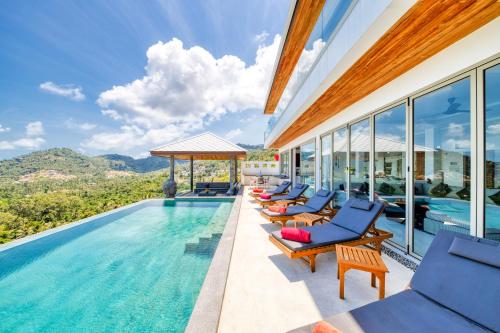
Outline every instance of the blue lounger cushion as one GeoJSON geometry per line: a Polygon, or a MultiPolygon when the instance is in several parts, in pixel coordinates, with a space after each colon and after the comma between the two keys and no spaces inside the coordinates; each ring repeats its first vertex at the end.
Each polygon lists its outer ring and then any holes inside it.
{"type": "Polygon", "coordinates": [[[321,211],[324,207],[326,207],[331,200],[332,200],[336,193],[334,192],[327,191],[323,190],[320,190],[304,204],[304,205],[313,209],[317,212],[321,211]]]}
{"type": "MultiPolygon", "coordinates": [[[[440,306],[414,291],[407,290],[379,301],[371,303],[353,310],[330,317],[326,321],[342,332],[357,333],[390,333],[394,332],[417,333],[449,332],[458,333],[472,333],[487,332],[484,329],[456,313],[440,306]]],[[[316,324],[311,324],[289,332],[290,333],[310,333],[316,324]]]]}
{"type": "Polygon", "coordinates": [[[373,207],[373,202],[366,200],[357,199],[353,199],[352,204],[351,202],[351,207],[354,208],[363,210],[368,211],[373,207]]]}
{"type": "Polygon", "coordinates": [[[467,240],[455,237],[448,251],[451,254],[459,256],[482,263],[493,266],[500,269],[500,246],[494,246],[490,244],[486,244],[475,241],[478,239],[467,240]]]}
{"type": "Polygon", "coordinates": [[[331,222],[332,223],[354,232],[360,235],[365,234],[368,229],[384,208],[384,204],[378,201],[373,203],[372,208],[368,211],[360,209],[353,208],[352,204],[356,199],[348,199],[334,217],[331,222]]]}
{"type": "Polygon", "coordinates": [[[289,181],[284,181],[283,183],[278,186],[277,186],[275,190],[268,192],[268,194],[279,194],[284,192],[291,184],[291,182],[289,181]]]}
{"type": "MultiPolygon", "coordinates": [[[[500,331],[500,317],[499,313],[500,305],[500,269],[474,260],[469,260],[448,252],[453,241],[457,238],[469,241],[476,238],[468,235],[442,230],[436,236],[429,248],[410,283],[412,289],[432,300],[468,318],[493,331],[500,331]]],[[[478,242],[493,247],[500,243],[487,239],[479,239],[478,242]]]]}
{"type": "Polygon", "coordinates": [[[279,241],[292,250],[304,250],[321,246],[331,245],[348,241],[358,239],[360,235],[348,230],[330,223],[321,224],[310,227],[301,228],[311,233],[311,243],[303,243],[286,240],[281,238],[281,231],[272,232],[272,235],[279,241]]]}

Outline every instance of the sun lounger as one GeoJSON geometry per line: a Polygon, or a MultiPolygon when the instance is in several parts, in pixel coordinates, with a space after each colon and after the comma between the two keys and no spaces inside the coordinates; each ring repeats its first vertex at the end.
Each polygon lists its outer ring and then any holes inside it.
{"type": "Polygon", "coordinates": [[[282,214],[273,212],[267,209],[263,209],[260,214],[265,218],[274,223],[277,222],[282,224],[282,226],[285,226],[287,221],[292,219],[293,216],[298,214],[305,213],[312,213],[323,216],[331,218],[334,214],[334,209],[327,207],[334,197],[336,192],[323,190],[319,190],[314,196],[307,200],[304,205],[292,206],[287,206],[286,213],[282,214]]]}
{"type": "Polygon", "coordinates": [[[352,198],[345,202],[343,206],[335,215],[329,223],[302,228],[311,233],[311,243],[302,243],[286,240],[281,238],[280,231],[273,232],[269,236],[270,241],[274,244],[286,255],[292,259],[300,258],[308,261],[312,272],[315,272],[315,259],[318,254],[335,251],[335,244],[352,245],[352,246],[373,244],[376,250],[381,251],[381,244],[383,240],[392,237],[392,233],[375,228],[375,222],[382,213],[384,206],[382,202],[371,202],[364,200],[352,198]]]}
{"type": "Polygon", "coordinates": [[[264,207],[273,204],[277,201],[289,200],[294,202],[298,202],[307,200],[303,195],[303,194],[307,189],[310,186],[306,184],[296,184],[289,192],[289,193],[285,195],[281,195],[273,196],[269,199],[256,198],[257,201],[264,207]]]}
{"type": "MultiPolygon", "coordinates": [[[[291,182],[289,181],[284,181],[272,191],[266,191],[265,194],[268,194],[272,196],[275,195],[280,195],[285,193],[291,185],[291,182]]],[[[256,198],[260,196],[261,193],[250,193],[250,195],[256,198]]]]}
{"type": "MultiPolygon", "coordinates": [[[[410,282],[410,288],[390,297],[326,319],[326,321],[342,332],[357,333],[374,332],[452,332],[456,333],[475,332],[500,332],[500,318],[499,314],[500,304],[500,243],[494,241],[443,230],[438,233],[410,282]]],[[[292,331],[296,333],[312,332],[315,323],[292,331]]]]}

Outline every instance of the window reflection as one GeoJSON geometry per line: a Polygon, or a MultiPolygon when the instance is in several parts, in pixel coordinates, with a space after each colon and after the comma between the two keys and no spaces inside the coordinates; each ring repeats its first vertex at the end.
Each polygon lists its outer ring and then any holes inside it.
{"type": "Polygon", "coordinates": [[[500,64],[485,70],[484,76],[485,82],[485,168],[484,172],[485,178],[484,190],[485,206],[485,237],[500,241],[500,144],[500,64]]]}
{"type": "Polygon", "coordinates": [[[347,129],[343,128],[333,132],[333,145],[332,166],[333,188],[336,193],[335,197],[333,201],[333,208],[341,208],[347,197],[346,193],[347,179],[347,129]]]}
{"type": "Polygon", "coordinates": [[[321,137],[321,187],[324,189],[330,190],[331,186],[331,169],[332,147],[332,134],[321,137]]]}
{"type": "Polygon", "coordinates": [[[315,141],[313,141],[300,146],[300,178],[299,182],[304,183],[309,185],[309,188],[305,191],[305,196],[310,197],[315,193],[315,141]]]}
{"type": "Polygon", "coordinates": [[[369,165],[370,161],[370,145],[371,141],[370,134],[370,123],[368,118],[351,126],[350,141],[350,162],[349,166],[350,182],[350,196],[361,199],[369,200],[369,193],[370,169],[369,165]]]}
{"type": "Polygon", "coordinates": [[[287,151],[280,154],[280,174],[285,177],[286,175],[287,179],[290,175],[290,170],[289,161],[290,155],[288,151],[287,151]]]}
{"type": "Polygon", "coordinates": [[[406,109],[404,104],[388,110],[375,116],[375,154],[374,158],[375,164],[375,198],[384,202],[385,206],[384,214],[377,220],[377,225],[382,229],[391,231],[394,235],[392,241],[402,246],[406,246],[406,167],[406,113],[406,109]]]}
{"type": "Polygon", "coordinates": [[[470,79],[466,78],[417,98],[414,101],[414,242],[413,250],[418,254],[424,255],[428,247],[439,230],[451,230],[469,235],[470,223],[470,155],[471,151],[470,134],[470,79]]]}

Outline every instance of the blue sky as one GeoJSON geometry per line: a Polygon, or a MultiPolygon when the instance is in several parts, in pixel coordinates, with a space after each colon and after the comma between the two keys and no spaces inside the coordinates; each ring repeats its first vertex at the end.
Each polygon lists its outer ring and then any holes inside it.
{"type": "Polygon", "coordinates": [[[289,5],[289,0],[231,1],[173,1],[99,0],[91,1],[47,0],[43,1],[6,1],[0,8],[0,159],[51,147],[69,147],[91,155],[117,152],[140,157],[151,148],[178,138],[210,130],[235,142],[262,143],[267,119],[262,113],[262,107],[289,5]]]}

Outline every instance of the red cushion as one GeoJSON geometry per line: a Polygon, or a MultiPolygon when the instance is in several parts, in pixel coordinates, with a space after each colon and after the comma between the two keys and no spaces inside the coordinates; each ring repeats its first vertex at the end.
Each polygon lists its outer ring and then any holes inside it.
{"type": "Polygon", "coordinates": [[[321,321],[315,326],[312,332],[313,333],[343,333],[328,323],[324,321],[321,321]]]}
{"type": "Polygon", "coordinates": [[[263,189],[259,188],[255,188],[254,190],[253,188],[253,193],[263,193],[263,189]]]}
{"type": "Polygon", "coordinates": [[[311,239],[310,232],[307,231],[302,229],[296,228],[291,228],[285,227],[281,229],[281,235],[283,239],[284,239],[305,243],[310,243],[311,239]]]}
{"type": "Polygon", "coordinates": [[[271,195],[269,194],[260,194],[260,198],[265,199],[271,199],[271,195]]]}
{"type": "Polygon", "coordinates": [[[268,207],[269,211],[278,213],[283,214],[287,213],[286,212],[286,208],[285,206],[277,205],[272,205],[268,207]]]}

